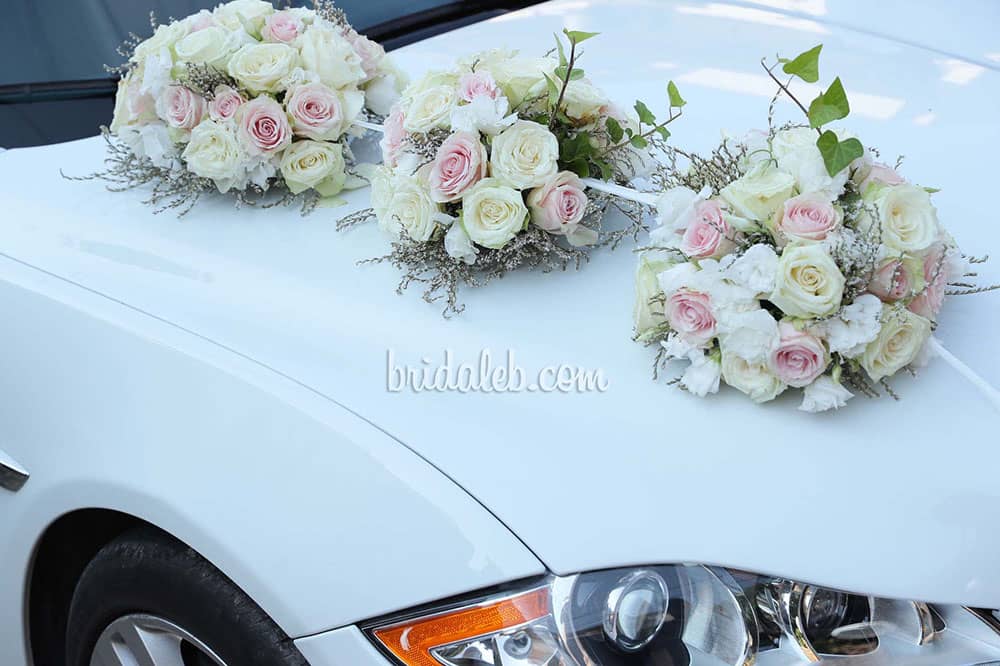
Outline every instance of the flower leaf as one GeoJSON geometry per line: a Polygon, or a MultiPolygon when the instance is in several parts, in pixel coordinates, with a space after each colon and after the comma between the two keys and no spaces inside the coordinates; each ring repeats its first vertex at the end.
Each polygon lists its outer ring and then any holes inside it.
{"type": "Polygon", "coordinates": [[[835,176],[855,160],[863,156],[864,149],[860,141],[856,138],[851,138],[841,141],[833,131],[827,130],[817,139],[817,145],[823,158],[825,165],[830,176],[835,176]]]}
{"type": "Polygon", "coordinates": [[[621,142],[624,135],[624,131],[618,121],[614,118],[608,117],[605,122],[605,126],[612,141],[617,144],[621,142]]]}
{"type": "Polygon", "coordinates": [[[811,128],[819,128],[830,122],[847,117],[850,112],[850,105],[841,81],[838,76],[827,90],[816,97],[810,105],[808,115],[811,128]]]}
{"type": "Polygon", "coordinates": [[[571,31],[564,28],[564,32],[573,44],[579,44],[600,34],[596,32],[571,31]]]}
{"type": "Polygon", "coordinates": [[[648,140],[641,136],[638,135],[631,137],[630,141],[631,145],[637,148],[642,149],[648,147],[648,140]]]}
{"type": "Polygon", "coordinates": [[[563,45],[561,39],[557,34],[553,33],[556,41],[560,64],[562,66],[566,66],[568,63],[563,45]]]}
{"type": "Polygon", "coordinates": [[[670,106],[674,108],[679,108],[686,105],[686,101],[681,96],[675,83],[672,80],[668,82],[667,89],[670,106]]]}
{"type": "Polygon", "coordinates": [[[785,61],[782,69],[786,74],[797,76],[806,82],[813,83],[817,82],[819,78],[819,71],[818,67],[819,55],[824,45],[821,44],[807,51],[806,51],[789,61],[785,61]]]}
{"type": "Polygon", "coordinates": [[[670,131],[664,126],[659,126],[655,130],[660,136],[664,141],[667,141],[671,135],[670,131]]]}
{"type": "Polygon", "coordinates": [[[656,125],[656,120],[655,116],[647,106],[647,105],[640,100],[637,100],[634,107],[638,115],[640,122],[647,125],[656,125]]]}
{"type": "Polygon", "coordinates": [[[560,86],[547,74],[542,73],[547,83],[549,98],[549,105],[555,105],[558,101],[560,93],[560,86]]]}

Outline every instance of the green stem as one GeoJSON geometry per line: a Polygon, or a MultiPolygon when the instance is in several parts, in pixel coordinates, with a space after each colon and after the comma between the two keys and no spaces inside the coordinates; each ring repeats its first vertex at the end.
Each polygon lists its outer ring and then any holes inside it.
{"type": "MultiPolygon", "coordinates": [[[[773,66],[769,68],[766,64],[766,62],[763,58],[760,63],[768,75],[779,87],[781,91],[785,93],[802,111],[808,119],[809,115],[808,109],[794,96],[787,85],[782,83],[773,73],[774,67],[777,67],[777,63],[773,66]]],[[[818,134],[822,135],[821,129],[816,128],[818,134]]]]}

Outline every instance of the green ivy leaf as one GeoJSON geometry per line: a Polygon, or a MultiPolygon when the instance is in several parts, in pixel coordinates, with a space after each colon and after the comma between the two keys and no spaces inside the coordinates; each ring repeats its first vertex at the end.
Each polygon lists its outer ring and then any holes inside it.
{"type": "Polygon", "coordinates": [[[609,163],[603,160],[597,160],[593,163],[600,169],[603,180],[609,181],[613,179],[613,172],[611,167],[609,163]]]}
{"type": "Polygon", "coordinates": [[[616,119],[609,117],[606,120],[605,125],[609,135],[613,143],[620,143],[622,140],[624,135],[624,131],[616,119]]]}
{"type": "Polygon", "coordinates": [[[848,166],[851,162],[863,156],[864,149],[860,141],[855,138],[850,138],[844,141],[840,141],[836,134],[832,130],[826,130],[819,138],[817,143],[830,177],[835,176],[848,166]]]}
{"type": "Polygon", "coordinates": [[[558,101],[561,88],[549,75],[542,73],[547,83],[549,98],[549,105],[555,105],[558,101]]]}
{"type": "Polygon", "coordinates": [[[651,125],[656,125],[656,117],[647,106],[647,105],[640,100],[637,100],[634,107],[642,124],[651,125]]]}
{"type": "Polygon", "coordinates": [[[686,105],[686,100],[683,99],[679,92],[677,87],[673,81],[669,81],[667,87],[670,106],[674,108],[679,108],[686,105]]]}
{"type": "Polygon", "coordinates": [[[582,79],[585,75],[585,71],[577,67],[573,67],[575,68],[570,72],[570,80],[572,81],[582,79]]]}
{"type": "Polygon", "coordinates": [[[664,141],[667,141],[671,135],[670,131],[665,127],[661,126],[656,128],[656,131],[664,141]]]}
{"type": "Polygon", "coordinates": [[[637,135],[631,138],[630,141],[631,145],[642,150],[648,146],[648,140],[641,136],[637,135]]]}
{"type": "Polygon", "coordinates": [[[941,190],[940,188],[930,187],[924,187],[923,189],[929,194],[934,194],[940,192],[941,190]]]}
{"type": "Polygon", "coordinates": [[[590,170],[588,162],[584,159],[580,159],[572,161],[568,166],[570,171],[575,173],[582,178],[586,178],[590,176],[590,170]]]}
{"type": "Polygon", "coordinates": [[[811,127],[819,128],[830,122],[847,117],[850,112],[850,105],[841,81],[838,76],[827,90],[819,95],[810,105],[808,115],[811,127]]]}
{"type": "Polygon", "coordinates": [[[573,44],[579,44],[600,34],[596,32],[570,31],[564,28],[564,33],[570,40],[573,44]]]}
{"type": "Polygon", "coordinates": [[[783,59],[779,60],[785,63],[782,69],[787,74],[797,76],[806,82],[813,83],[817,82],[819,78],[819,58],[823,45],[821,44],[788,61],[783,59]]]}
{"type": "Polygon", "coordinates": [[[565,67],[568,63],[563,45],[561,39],[557,34],[553,33],[553,35],[556,41],[560,64],[565,67]]]}

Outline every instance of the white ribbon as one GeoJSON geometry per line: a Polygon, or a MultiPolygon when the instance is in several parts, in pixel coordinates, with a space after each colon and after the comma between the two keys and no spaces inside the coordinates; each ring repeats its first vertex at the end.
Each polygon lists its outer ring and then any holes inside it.
{"type": "Polygon", "coordinates": [[[929,341],[932,350],[950,365],[982,393],[992,404],[996,410],[1000,412],[1000,392],[987,381],[944,347],[938,339],[932,336],[929,341]]]}

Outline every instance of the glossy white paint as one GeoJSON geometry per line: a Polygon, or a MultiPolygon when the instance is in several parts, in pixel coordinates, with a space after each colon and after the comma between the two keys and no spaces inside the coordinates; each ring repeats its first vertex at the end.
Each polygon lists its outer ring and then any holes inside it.
{"type": "MultiPolygon", "coordinates": [[[[846,413],[816,417],[797,413],[792,399],[761,408],[730,392],[702,401],[650,381],[651,352],[629,342],[634,254],[601,252],[578,274],[515,275],[464,296],[468,311],[448,322],[414,292],[396,296],[394,269],[354,263],[384,253],[387,243],[373,226],[336,234],[333,221],[364,204],[367,192],[351,193],[348,207],[300,218],[296,211],[233,211],[227,200],[208,200],[182,221],[149,212],[138,193],[108,195],[98,183],[64,182],[57,172],[85,173],[101,167],[101,142],[93,140],[0,155],[3,254],[96,291],[104,298],[4,260],[1,304],[18,315],[2,332],[4,396],[0,445],[29,468],[34,477],[18,496],[0,496],[0,562],[0,627],[17,621],[22,570],[39,525],[74,505],[103,504],[139,513],[192,543],[240,583],[295,636],[540,569],[526,551],[473,502],[391,439],[349,416],[352,411],[421,454],[484,503],[556,573],[645,562],[695,561],[740,567],[886,596],[1000,607],[996,525],[1000,516],[996,413],[957,372],[935,361],[918,381],[900,380],[903,402],[854,400],[846,413]],[[386,352],[416,365],[452,349],[457,360],[474,362],[482,349],[513,350],[529,371],[563,363],[602,370],[612,386],[605,394],[419,394],[386,392],[386,352]],[[385,520],[374,503],[388,487],[392,505],[436,523],[437,540],[413,523],[385,520]]],[[[762,124],[770,91],[756,63],[776,50],[790,54],[824,41],[823,76],[842,75],[856,111],[849,125],[865,138],[875,137],[888,159],[905,152],[907,176],[944,190],[936,197],[942,218],[968,252],[1000,254],[1000,238],[991,214],[992,171],[977,166],[1000,145],[1000,130],[986,110],[996,107],[1000,78],[987,53],[990,21],[964,18],[961,41],[946,30],[910,39],[907,22],[878,21],[878,31],[931,49],[841,27],[864,2],[743,3],[559,0],[407,47],[397,57],[413,75],[486,44],[539,52],[562,26],[606,33],[587,45],[585,68],[622,105],[637,96],[662,109],[667,78],[677,80],[689,103],[674,140],[700,150],[716,142],[720,126],[738,131],[762,124]],[[795,15],[774,11],[781,4],[794,5],[795,15]]],[[[950,350],[1000,385],[1000,356],[988,332],[1000,327],[1000,296],[951,301],[938,333],[950,350]]],[[[996,264],[981,270],[983,282],[1000,281],[996,264]]]]}

